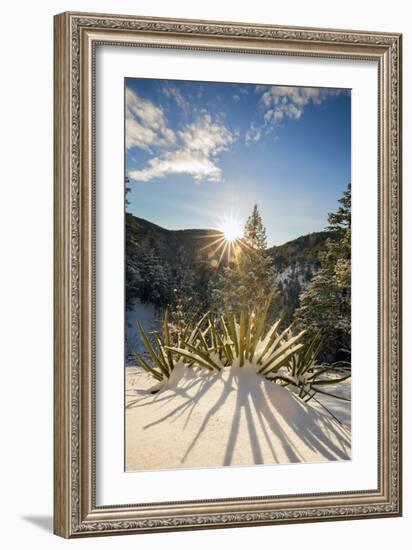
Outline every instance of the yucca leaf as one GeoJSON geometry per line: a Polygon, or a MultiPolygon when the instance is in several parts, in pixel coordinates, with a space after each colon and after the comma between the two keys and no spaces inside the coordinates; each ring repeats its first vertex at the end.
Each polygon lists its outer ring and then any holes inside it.
{"type": "Polygon", "coordinates": [[[311,376],[310,380],[316,380],[316,378],[323,374],[325,374],[328,372],[332,372],[336,370],[335,366],[327,366],[329,367],[324,367],[318,370],[311,376]]]}
{"type": "Polygon", "coordinates": [[[162,381],[164,377],[163,378],[162,374],[157,371],[146,363],[142,357],[137,354],[136,355],[136,359],[139,365],[147,372],[154,377],[157,381],[162,381]]]}
{"type": "Polygon", "coordinates": [[[219,348],[226,359],[226,365],[231,365],[233,361],[233,356],[231,352],[230,346],[225,344],[224,343],[220,334],[216,330],[216,336],[219,346],[219,348]]]}
{"type": "Polygon", "coordinates": [[[270,372],[274,372],[278,369],[285,364],[292,354],[301,349],[302,345],[300,342],[293,347],[288,346],[284,349],[283,349],[281,354],[278,354],[263,365],[257,372],[261,374],[266,374],[270,372]]]}
{"type": "MultiPolygon", "coordinates": [[[[211,371],[215,370],[208,362],[199,357],[198,351],[196,349],[196,352],[192,353],[188,350],[183,348],[170,347],[171,352],[178,353],[178,354],[191,360],[192,363],[195,363],[202,367],[204,367],[208,370],[211,371]]],[[[187,342],[186,345],[188,345],[187,342]]]]}
{"type": "Polygon", "coordinates": [[[227,311],[226,313],[227,321],[228,321],[227,325],[230,336],[230,338],[233,344],[235,351],[235,355],[238,356],[239,354],[239,349],[237,333],[236,326],[235,318],[233,312],[227,311]]]}
{"type": "Polygon", "coordinates": [[[219,343],[218,338],[219,330],[214,320],[211,315],[212,314],[209,314],[208,319],[208,329],[210,333],[211,338],[212,348],[215,352],[219,353],[220,344],[219,343]]]}
{"type": "MultiPolygon", "coordinates": [[[[268,359],[263,364],[264,367],[273,362],[273,360],[283,353],[297,342],[303,335],[305,331],[301,331],[301,332],[291,338],[287,340],[282,343],[279,342],[276,346],[275,342],[267,355],[269,355],[268,359]]],[[[302,343],[299,349],[303,347],[302,343]]]]}
{"type": "Polygon", "coordinates": [[[255,319],[253,314],[248,314],[245,319],[245,326],[244,349],[244,359],[248,359],[250,352],[250,345],[254,328],[255,319]]]}
{"type": "Polygon", "coordinates": [[[223,314],[220,318],[221,327],[223,334],[222,336],[223,344],[226,350],[227,355],[229,358],[229,364],[232,364],[234,360],[233,349],[234,346],[232,338],[231,338],[229,330],[227,326],[223,314]]]}
{"type": "Polygon", "coordinates": [[[198,355],[207,363],[214,369],[219,370],[221,370],[221,367],[212,360],[209,353],[198,349],[194,346],[188,343],[185,343],[185,346],[193,353],[198,355]]]}
{"type": "Polygon", "coordinates": [[[189,327],[187,326],[183,329],[182,333],[180,330],[178,333],[178,346],[179,348],[182,341],[186,341],[188,339],[189,327]]]}
{"type": "Polygon", "coordinates": [[[226,347],[227,354],[229,358],[229,365],[232,365],[234,361],[233,349],[232,348],[230,344],[225,344],[225,349],[226,347]]]}
{"type": "Polygon", "coordinates": [[[315,389],[315,386],[320,385],[325,385],[336,384],[344,381],[351,377],[350,373],[349,375],[347,375],[347,376],[335,379],[320,380],[316,380],[312,385],[315,389]]]}
{"type": "Polygon", "coordinates": [[[158,356],[155,351],[146,334],[141,324],[137,319],[137,323],[140,333],[141,337],[146,348],[148,352],[154,363],[168,379],[169,376],[169,370],[164,365],[162,361],[158,356]]]}
{"type": "Polygon", "coordinates": [[[170,371],[169,365],[167,359],[166,351],[163,345],[157,332],[153,332],[153,336],[158,350],[157,356],[159,360],[163,363],[163,365],[169,374],[170,376],[171,369],[170,371]]]}
{"type": "MultiPolygon", "coordinates": [[[[169,325],[168,310],[166,309],[164,314],[163,325],[163,332],[164,342],[166,346],[170,346],[171,344],[171,340],[170,336],[169,325]]],[[[173,371],[174,365],[174,363],[172,353],[166,347],[166,352],[167,358],[169,365],[169,369],[173,371]]]]}
{"type": "Polygon", "coordinates": [[[323,340],[321,336],[319,331],[311,340],[305,352],[300,353],[300,366],[298,370],[297,369],[297,374],[302,374],[306,372],[313,367],[314,362],[320,352],[321,348],[323,344],[323,340]]]}
{"type": "Polygon", "coordinates": [[[264,330],[268,311],[270,306],[271,298],[270,300],[262,311],[258,316],[256,323],[255,332],[250,344],[249,353],[249,361],[253,361],[254,356],[257,345],[260,340],[264,330]]]}
{"type": "Polygon", "coordinates": [[[220,318],[220,323],[224,337],[227,340],[231,339],[230,336],[225,320],[223,315],[221,315],[220,318]]]}
{"type": "Polygon", "coordinates": [[[263,359],[272,347],[276,347],[276,346],[280,341],[283,335],[287,333],[290,329],[290,326],[286,329],[279,335],[277,332],[277,329],[281,321],[279,319],[271,328],[267,343],[264,349],[258,358],[257,363],[260,365],[263,359]]]}
{"type": "Polygon", "coordinates": [[[201,345],[204,351],[208,351],[209,349],[208,343],[207,342],[201,330],[199,330],[197,335],[199,344],[201,345]]]}
{"type": "Polygon", "coordinates": [[[285,382],[285,384],[290,384],[298,388],[299,387],[297,383],[292,379],[291,379],[288,377],[283,375],[275,374],[274,376],[270,377],[269,376],[265,376],[266,379],[270,381],[275,382],[278,380],[285,382]]]}
{"type": "Polygon", "coordinates": [[[206,338],[209,333],[211,328],[210,325],[209,323],[208,326],[202,331],[200,328],[199,331],[202,335],[203,339],[205,339],[206,343],[208,343],[207,342],[206,338]]]}
{"type": "Polygon", "coordinates": [[[226,346],[224,342],[225,334],[221,335],[215,324],[211,318],[209,320],[209,327],[211,334],[212,338],[212,342],[216,342],[213,349],[219,355],[219,359],[222,360],[224,355],[226,359],[226,364],[231,364],[230,355],[228,352],[228,346],[226,346]]]}
{"type": "Polygon", "coordinates": [[[210,312],[206,312],[201,318],[192,331],[190,336],[188,339],[189,342],[194,342],[196,338],[198,330],[200,330],[200,328],[202,324],[208,316],[210,312]]]}

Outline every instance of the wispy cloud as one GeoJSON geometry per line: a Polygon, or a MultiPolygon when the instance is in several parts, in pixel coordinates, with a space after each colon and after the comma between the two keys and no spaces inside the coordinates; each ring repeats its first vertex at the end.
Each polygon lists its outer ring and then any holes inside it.
{"type": "Polygon", "coordinates": [[[245,137],[246,146],[247,145],[251,145],[251,144],[260,140],[262,136],[262,125],[258,126],[254,123],[252,123],[250,127],[247,131],[245,137]]]}
{"type": "Polygon", "coordinates": [[[156,106],[150,101],[143,98],[129,88],[126,88],[126,148],[130,149],[134,147],[138,147],[151,153],[154,147],[167,147],[173,145],[176,140],[175,132],[168,127],[166,118],[162,109],[156,106]]]}
{"type": "Polygon", "coordinates": [[[296,120],[300,119],[304,112],[306,106],[310,104],[319,105],[327,99],[339,95],[340,90],[322,88],[300,87],[276,86],[271,86],[261,95],[261,100],[266,110],[264,117],[266,121],[278,122],[285,117],[296,120]]]}
{"type": "Polygon", "coordinates": [[[260,140],[264,133],[268,133],[283,120],[287,118],[294,120],[299,120],[304,113],[306,107],[311,104],[315,105],[319,105],[329,98],[338,96],[343,90],[337,89],[283,86],[276,86],[256,85],[255,90],[256,94],[261,94],[260,101],[263,111],[263,119],[260,123],[255,121],[251,123],[250,127],[245,136],[245,143],[249,145],[260,140]]]}
{"type": "Polygon", "coordinates": [[[217,163],[217,155],[229,149],[235,138],[231,131],[219,121],[213,121],[211,116],[206,114],[177,132],[180,145],[177,149],[165,152],[149,160],[147,166],[141,170],[129,171],[129,177],[135,181],[147,182],[155,178],[162,178],[172,174],[190,174],[195,181],[221,181],[221,170],[217,163]]]}
{"type": "Polygon", "coordinates": [[[163,86],[162,90],[166,97],[175,101],[178,107],[184,112],[188,112],[190,108],[190,103],[186,100],[181,92],[177,87],[172,84],[168,84],[163,86]]]}
{"type": "Polygon", "coordinates": [[[239,102],[240,100],[241,99],[239,94],[234,94],[232,97],[235,102],[239,102]]]}

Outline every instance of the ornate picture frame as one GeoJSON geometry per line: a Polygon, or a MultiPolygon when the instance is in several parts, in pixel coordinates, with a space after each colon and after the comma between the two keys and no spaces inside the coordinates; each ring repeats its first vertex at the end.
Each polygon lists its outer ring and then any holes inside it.
{"type": "Polygon", "coordinates": [[[401,512],[402,453],[401,438],[401,82],[401,34],[288,27],[223,22],[182,20],[129,16],[79,13],[63,13],[54,17],[55,104],[54,227],[55,236],[54,283],[55,308],[54,343],[54,533],[67,538],[95,535],[154,532],[399,516],[401,512]],[[378,347],[377,351],[378,403],[377,488],[287,495],[265,495],[159,502],[141,502],[137,493],[136,504],[98,504],[96,497],[96,290],[96,195],[98,188],[96,169],[95,124],[96,48],[101,45],[212,52],[343,60],[369,60],[377,63],[378,131],[377,139],[378,223],[378,347]]]}

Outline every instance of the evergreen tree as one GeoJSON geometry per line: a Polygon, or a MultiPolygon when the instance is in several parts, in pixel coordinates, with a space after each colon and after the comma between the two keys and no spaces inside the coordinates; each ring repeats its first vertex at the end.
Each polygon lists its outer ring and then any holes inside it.
{"type": "Polygon", "coordinates": [[[243,241],[246,245],[254,250],[263,252],[267,247],[266,229],[263,224],[261,216],[258,210],[257,204],[255,204],[252,213],[247,220],[246,224],[245,224],[243,241]]]}
{"type": "Polygon", "coordinates": [[[170,312],[170,317],[172,324],[177,326],[181,329],[187,325],[193,325],[198,313],[199,306],[196,287],[195,270],[184,247],[180,246],[175,257],[175,269],[173,272],[173,286],[171,295],[170,312]]]}
{"type": "Polygon", "coordinates": [[[130,185],[130,181],[128,177],[126,175],[125,180],[125,208],[127,209],[128,206],[130,206],[130,202],[128,199],[128,193],[132,192],[131,191],[130,185]]]}
{"type": "Polygon", "coordinates": [[[126,214],[125,223],[125,294],[126,308],[128,309],[132,307],[137,298],[139,298],[142,290],[142,278],[140,274],[139,263],[139,255],[140,247],[136,236],[131,227],[130,220],[130,214],[126,214]]]}
{"type": "Polygon", "coordinates": [[[307,331],[307,336],[310,337],[320,330],[325,338],[325,354],[330,360],[339,358],[343,350],[350,350],[351,330],[351,185],[349,184],[347,189],[339,200],[340,205],[337,211],[328,215],[328,231],[333,231],[337,236],[337,240],[327,239],[324,251],[320,253],[320,268],[314,276],[307,288],[300,296],[300,306],[295,313],[295,318],[307,331]]]}
{"type": "Polygon", "coordinates": [[[265,306],[270,295],[274,293],[277,285],[275,271],[271,257],[266,254],[266,231],[256,204],[246,223],[242,243],[235,245],[235,260],[223,269],[218,277],[212,292],[213,309],[220,314],[225,308],[236,313],[243,311],[252,311],[265,306]]]}
{"type": "Polygon", "coordinates": [[[169,303],[171,294],[171,278],[170,268],[167,262],[160,257],[157,243],[154,236],[150,234],[147,240],[141,244],[136,264],[139,270],[141,280],[139,298],[144,302],[150,302],[158,307],[162,307],[169,303]]]}
{"type": "Polygon", "coordinates": [[[278,283],[279,293],[278,304],[279,316],[282,320],[283,326],[289,326],[293,320],[293,316],[296,309],[299,305],[299,297],[302,290],[302,285],[300,279],[298,266],[293,262],[291,265],[291,271],[278,283]]]}
{"type": "Polygon", "coordinates": [[[125,295],[126,307],[127,309],[131,308],[136,299],[140,296],[142,283],[142,279],[140,275],[140,270],[136,266],[136,252],[130,245],[127,254],[126,252],[125,269],[125,295]]]}

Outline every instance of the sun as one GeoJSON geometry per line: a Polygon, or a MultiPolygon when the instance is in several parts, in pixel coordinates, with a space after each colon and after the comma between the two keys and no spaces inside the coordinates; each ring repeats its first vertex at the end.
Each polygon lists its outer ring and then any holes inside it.
{"type": "Polygon", "coordinates": [[[232,243],[242,238],[243,234],[243,229],[240,220],[233,216],[225,216],[220,219],[217,227],[220,232],[223,233],[224,238],[227,242],[232,243]]]}
{"type": "Polygon", "coordinates": [[[223,215],[217,219],[214,227],[216,232],[209,233],[201,238],[206,238],[209,242],[200,249],[207,252],[212,266],[218,269],[224,259],[230,263],[234,261],[238,262],[240,249],[246,247],[243,241],[243,225],[239,218],[232,214],[228,215],[223,215]]]}

